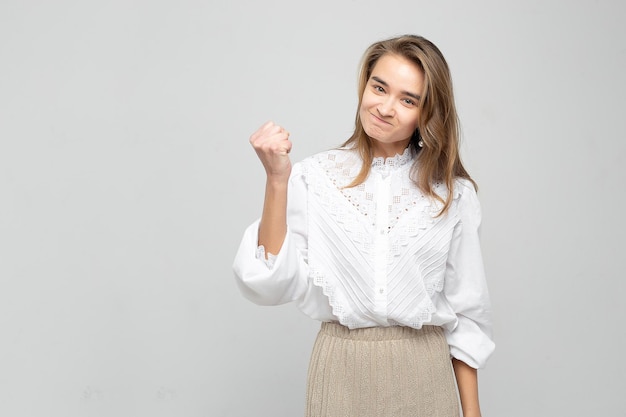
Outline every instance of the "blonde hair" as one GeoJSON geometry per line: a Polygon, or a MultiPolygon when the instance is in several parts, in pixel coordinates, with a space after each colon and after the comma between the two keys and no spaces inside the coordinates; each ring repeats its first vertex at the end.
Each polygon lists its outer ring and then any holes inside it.
{"type": "Polygon", "coordinates": [[[374,43],[364,53],[361,64],[358,87],[359,95],[354,134],[341,146],[357,149],[363,161],[361,171],[347,187],[353,187],[362,183],[369,174],[373,159],[371,138],[365,133],[359,114],[364,91],[373,69],[378,60],[386,54],[393,54],[414,62],[424,73],[424,84],[419,104],[420,112],[418,127],[409,144],[417,154],[411,173],[411,178],[424,194],[441,202],[443,206],[439,215],[446,213],[452,203],[454,182],[456,178],[466,178],[477,188],[476,184],[464,168],[459,155],[459,140],[460,134],[459,123],[454,101],[452,81],[448,65],[442,53],[432,42],[420,36],[412,35],[404,35],[374,43]],[[438,182],[446,185],[448,193],[444,199],[433,190],[438,182]],[[416,145],[421,138],[423,147],[416,145]]]}

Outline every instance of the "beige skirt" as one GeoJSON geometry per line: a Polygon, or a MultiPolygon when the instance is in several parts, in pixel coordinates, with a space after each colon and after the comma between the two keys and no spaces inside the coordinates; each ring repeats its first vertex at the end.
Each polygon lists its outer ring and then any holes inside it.
{"type": "Polygon", "coordinates": [[[337,323],[323,323],[314,345],[309,367],[306,400],[306,417],[459,417],[459,406],[454,375],[447,343],[440,327],[426,326],[419,330],[406,327],[378,327],[351,330],[337,323]]]}

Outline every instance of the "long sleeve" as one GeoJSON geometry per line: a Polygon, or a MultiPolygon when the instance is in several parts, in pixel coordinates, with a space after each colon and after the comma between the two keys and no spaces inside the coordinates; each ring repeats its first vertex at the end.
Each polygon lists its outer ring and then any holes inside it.
{"type": "Polygon", "coordinates": [[[483,367],[495,346],[491,338],[490,305],[479,240],[480,206],[476,193],[469,181],[457,180],[453,204],[445,215],[437,217],[438,206],[420,190],[409,176],[414,156],[408,147],[404,154],[374,160],[371,173],[360,186],[345,188],[360,171],[362,161],[358,153],[350,148],[321,152],[294,165],[288,188],[287,233],[279,253],[268,262],[258,250],[258,220],[246,229],[233,264],[237,285],[246,298],[259,305],[274,305],[292,302],[306,315],[319,321],[337,321],[350,328],[397,325],[418,328],[428,324],[443,327],[452,356],[476,368],[483,367]]]}
{"type": "Polygon", "coordinates": [[[307,202],[306,186],[299,164],[295,164],[289,181],[287,215],[287,233],[281,249],[274,259],[273,265],[269,265],[266,261],[258,256],[258,230],[260,219],[257,220],[246,229],[235,257],[233,268],[238,286],[243,295],[252,302],[262,305],[277,305],[302,299],[308,291],[307,238],[307,222],[306,218],[307,202]]]}
{"type": "Polygon", "coordinates": [[[492,340],[491,317],[491,307],[482,258],[479,239],[479,230],[481,219],[480,205],[475,191],[471,184],[464,182],[458,181],[457,186],[461,188],[458,204],[458,211],[460,219],[454,230],[447,264],[444,288],[444,295],[455,314],[457,319],[454,326],[446,326],[446,336],[452,356],[475,368],[483,367],[496,346],[492,340]]]}

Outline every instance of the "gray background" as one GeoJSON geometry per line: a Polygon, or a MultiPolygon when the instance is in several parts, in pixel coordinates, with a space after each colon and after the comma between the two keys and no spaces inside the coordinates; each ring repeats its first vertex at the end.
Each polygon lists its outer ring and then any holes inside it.
{"type": "Polygon", "coordinates": [[[626,416],[624,351],[626,347],[623,258],[625,136],[623,132],[626,56],[623,1],[476,1],[354,0],[302,2],[292,1],[28,1],[0,1],[0,416],[302,416],[307,363],[318,325],[292,306],[259,307],[240,297],[230,267],[243,229],[260,214],[264,181],[262,169],[248,143],[249,134],[270,118],[292,131],[294,161],[343,142],[352,131],[356,101],[356,72],[364,47],[381,38],[407,33],[422,34],[439,45],[451,65],[463,131],[463,157],[479,186],[484,215],[483,232],[484,255],[494,307],[497,351],[480,375],[483,416],[626,416]]]}

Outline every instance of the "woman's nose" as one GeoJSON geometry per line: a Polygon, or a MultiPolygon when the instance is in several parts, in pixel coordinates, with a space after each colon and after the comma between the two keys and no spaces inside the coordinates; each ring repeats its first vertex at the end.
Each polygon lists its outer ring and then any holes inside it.
{"type": "Polygon", "coordinates": [[[383,116],[392,116],[394,111],[392,99],[389,97],[385,99],[378,105],[377,109],[380,115],[383,116]]]}

